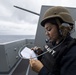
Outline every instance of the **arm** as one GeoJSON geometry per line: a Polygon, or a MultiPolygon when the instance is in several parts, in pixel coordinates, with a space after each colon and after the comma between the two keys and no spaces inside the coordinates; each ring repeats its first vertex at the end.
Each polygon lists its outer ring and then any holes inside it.
{"type": "MultiPolygon", "coordinates": [[[[75,46],[71,48],[68,53],[64,56],[63,57],[60,63],[61,68],[60,69],[60,75],[76,75],[76,46],[75,46]]],[[[33,60],[33,58],[31,64],[30,62],[32,69],[36,72],[38,72],[38,75],[55,75],[53,74],[52,74],[49,72],[48,71],[39,60],[33,60]]]]}
{"type": "Polygon", "coordinates": [[[30,65],[33,71],[37,72],[38,74],[39,75],[54,75],[50,73],[49,72],[44,66],[41,62],[41,61],[33,59],[30,59],[30,65]]]}
{"type": "MultiPolygon", "coordinates": [[[[60,75],[76,75],[76,46],[73,46],[65,56],[64,55],[60,63],[61,68],[60,71],[60,75]]],[[[39,72],[39,74],[37,75],[55,75],[53,74],[52,74],[49,72],[48,71],[44,66],[39,72]]]]}
{"type": "Polygon", "coordinates": [[[76,46],[73,46],[70,50],[62,59],[60,63],[61,63],[61,66],[60,75],[76,75],[76,46]]]}

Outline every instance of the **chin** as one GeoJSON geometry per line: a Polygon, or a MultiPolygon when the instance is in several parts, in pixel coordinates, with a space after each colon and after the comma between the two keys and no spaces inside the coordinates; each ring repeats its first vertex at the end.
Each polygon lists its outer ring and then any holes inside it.
{"type": "Polygon", "coordinates": [[[55,40],[49,39],[50,42],[53,42],[55,40]]]}
{"type": "Polygon", "coordinates": [[[50,39],[49,38],[50,42],[55,42],[55,40],[54,39],[50,39]]]}

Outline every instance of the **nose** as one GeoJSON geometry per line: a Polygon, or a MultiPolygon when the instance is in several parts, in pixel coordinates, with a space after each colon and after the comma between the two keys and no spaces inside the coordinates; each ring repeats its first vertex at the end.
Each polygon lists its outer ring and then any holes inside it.
{"type": "Polygon", "coordinates": [[[48,36],[49,35],[49,31],[47,31],[44,33],[48,36]]]}

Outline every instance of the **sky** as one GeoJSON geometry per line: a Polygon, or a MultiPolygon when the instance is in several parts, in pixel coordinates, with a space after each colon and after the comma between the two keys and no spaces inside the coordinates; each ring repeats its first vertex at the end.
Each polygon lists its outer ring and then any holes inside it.
{"type": "Polygon", "coordinates": [[[61,6],[72,7],[76,7],[76,3],[75,0],[0,0],[0,35],[35,35],[36,33],[37,28],[38,24],[39,16],[35,15],[25,11],[15,8],[14,5],[27,9],[35,12],[39,14],[40,14],[41,7],[42,5],[53,6],[61,6]]]}

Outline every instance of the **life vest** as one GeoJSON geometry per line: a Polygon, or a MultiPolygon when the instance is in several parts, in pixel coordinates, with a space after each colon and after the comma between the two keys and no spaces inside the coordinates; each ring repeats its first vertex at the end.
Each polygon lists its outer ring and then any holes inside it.
{"type": "MultiPolygon", "coordinates": [[[[50,72],[56,74],[54,75],[59,75],[60,71],[60,62],[64,55],[68,54],[67,53],[71,48],[72,47],[75,45],[76,45],[76,39],[72,39],[70,40],[66,39],[62,44],[54,49],[54,52],[55,50],[56,51],[54,55],[53,56],[53,52],[52,54],[53,51],[46,53],[47,54],[43,55],[42,60],[41,60],[44,65],[50,72]],[[66,41],[67,40],[69,41],[66,41]]],[[[46,51],[46,49],[43,50],[46,51]]],[[[49,46],[49,48],[50,48],[50,47],[49,46]]]]}

